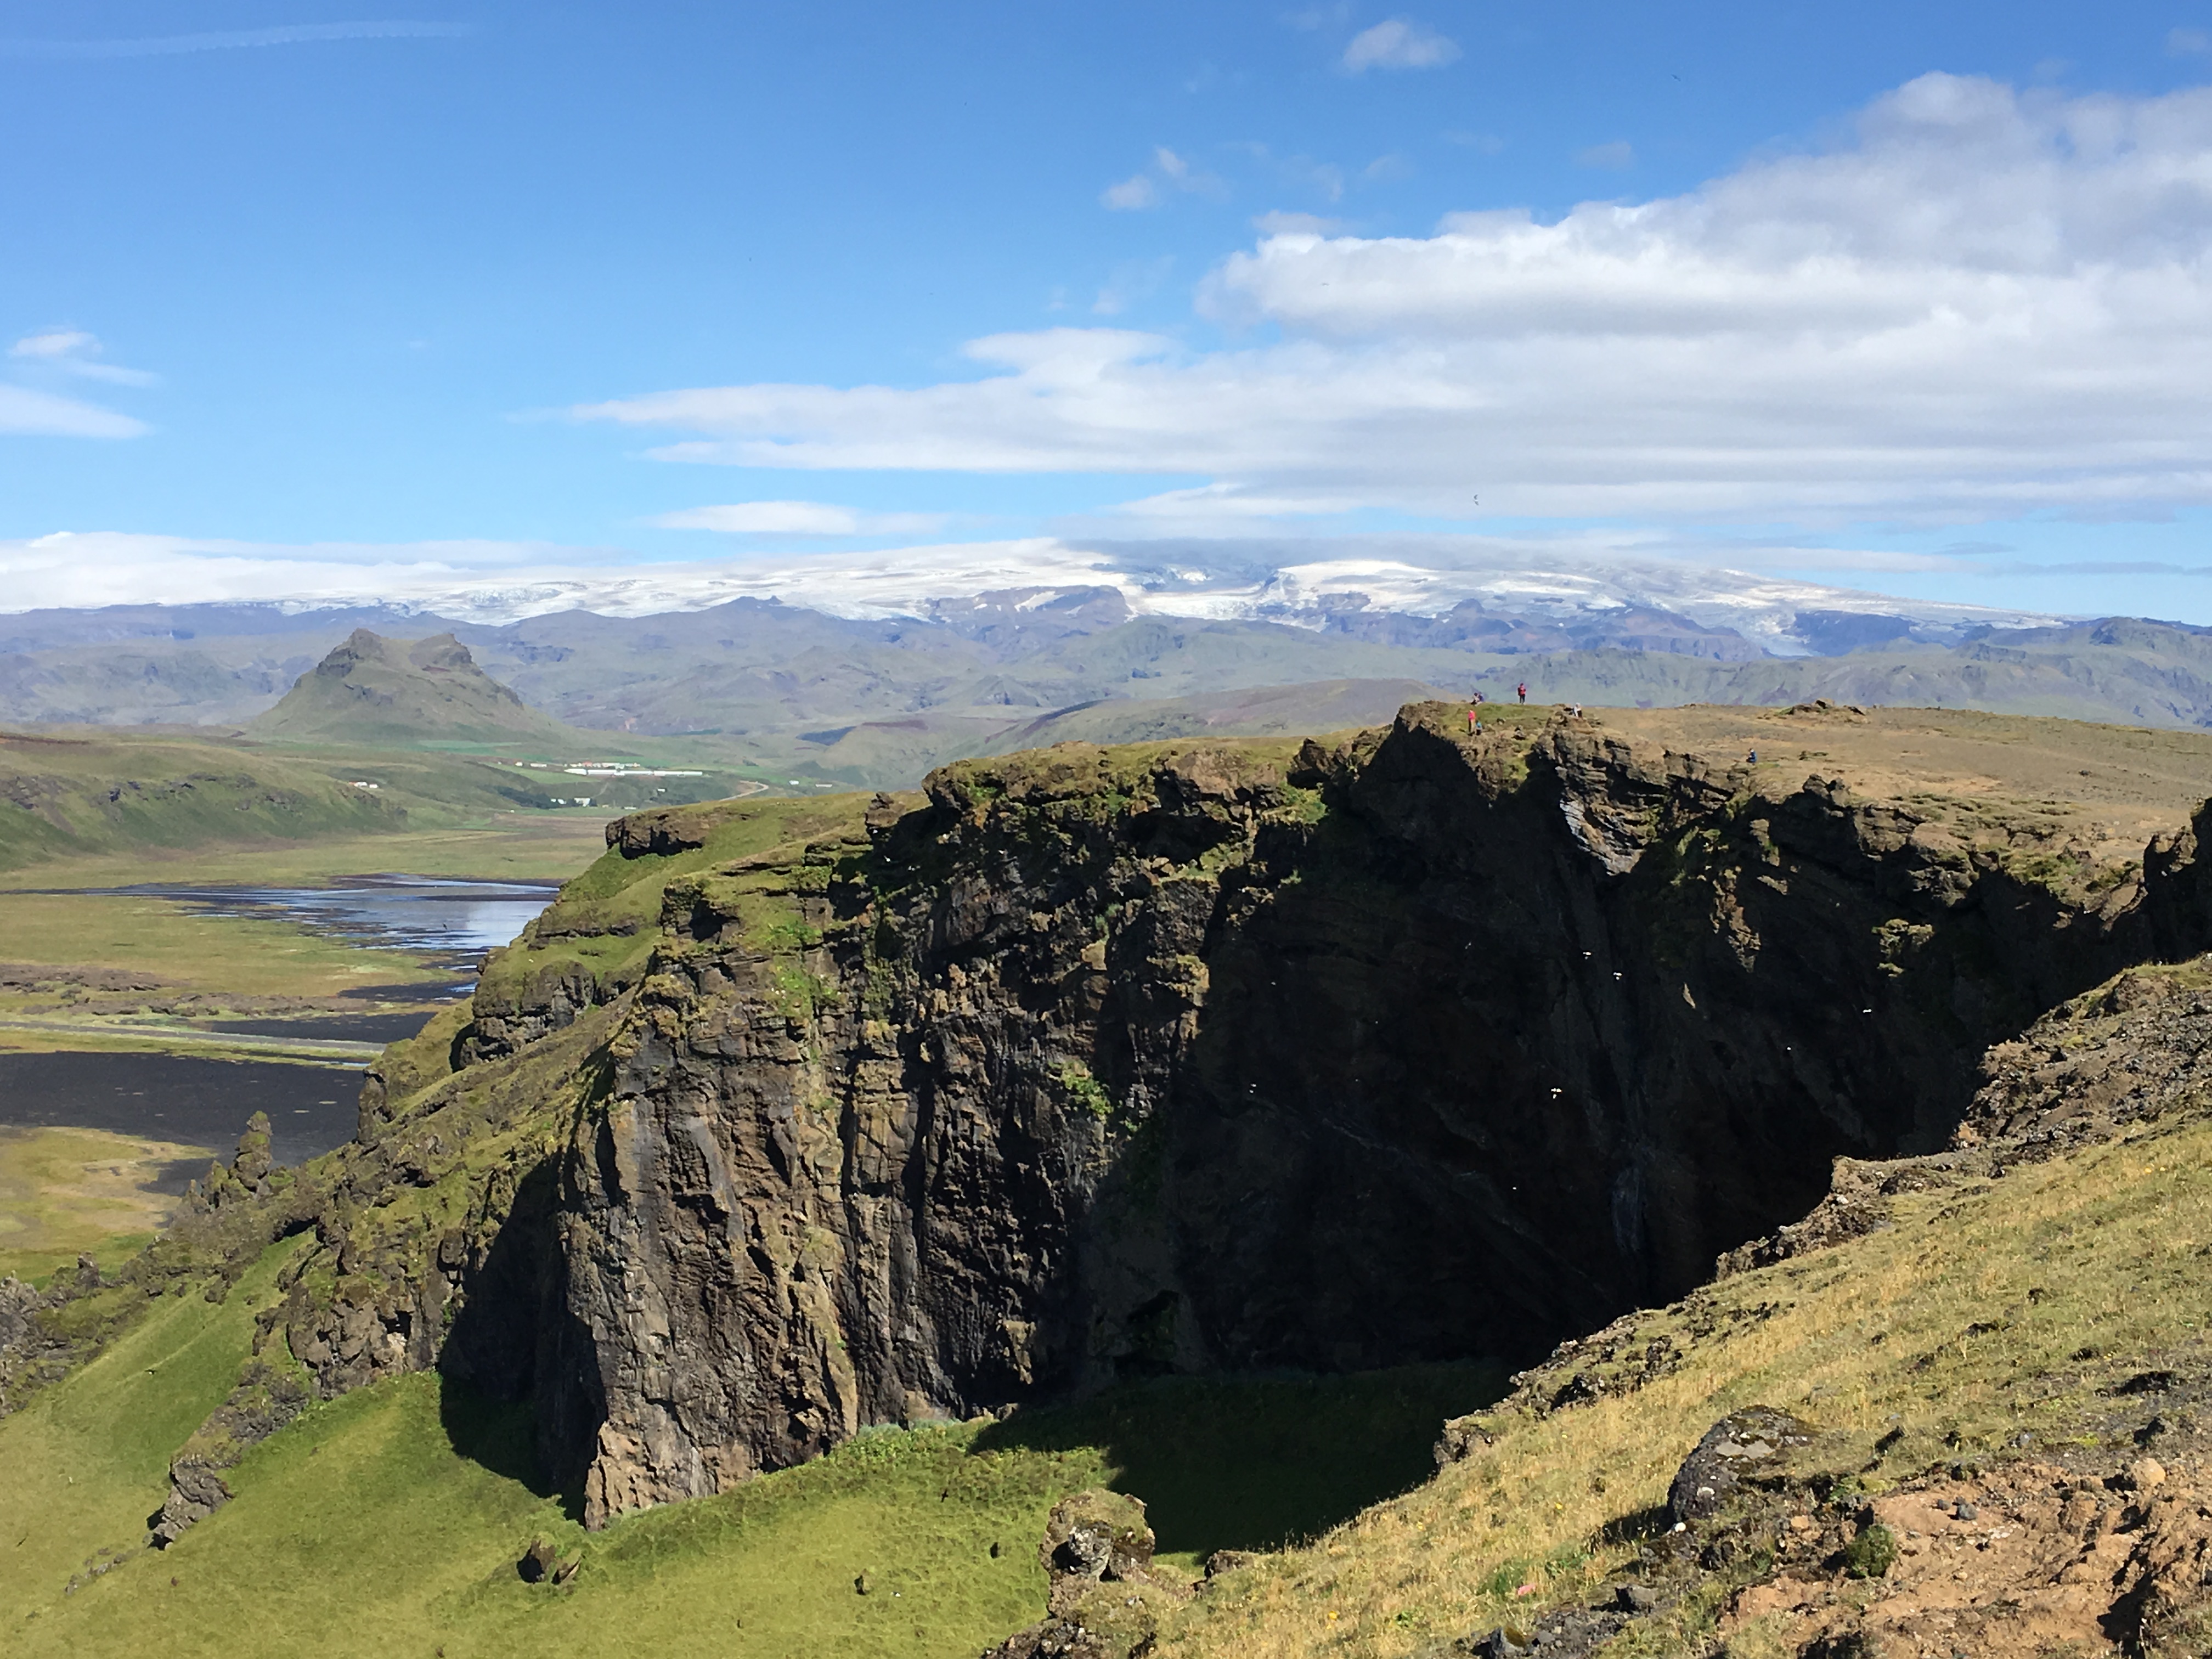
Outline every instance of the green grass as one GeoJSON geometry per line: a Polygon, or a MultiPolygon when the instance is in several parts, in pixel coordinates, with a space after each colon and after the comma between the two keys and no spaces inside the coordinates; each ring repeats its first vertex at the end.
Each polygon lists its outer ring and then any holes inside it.
{"type": "Polygon", "coordinates": [[[0,1277],[11,1273],[41,1285],[60,1268],[72,1267],[81,1254],[91,1254],[106,1273],[153,1241],[154,1228],[166,1218],[174,1202],[143,1187],[167,1160],[210,1156],[209,1150],[81,1128],[0,1127],[0,1277]]]}
{"type": "Polygon", "coordinates": [[[424,875],[520,879],[566,879],[587,866],[604,851],[603,813],[499,811],[475,824],[371,835],[341,835],[295,842],[132,849],[126,853],[74,853],[0,876],[0,888],[78,888],[121,885],[149,881],[289,885],[318,884],[349,876],[390,871],[424,875]]]}
{"type": "Polygon", "coordinates": [[[871,1431],[817,1462],[760,1478],[724,1495],[623,1517],[597,1535],[582,1532],[562,1497],[533,1480],[527,1408],[489,1403],[429,1374],[405,1377],[315,1407],[230,1472],[235,1499],[163,1553],[138,1548],[170,1452],[226,1393],[289,1245],[277,1245],[220,1309],[193,1295],[173,1297],[100,1359],[0,1425],[0,1647],[11,1655],[273,1655],[531,1656],[617,1653],[965,1659],[1042,1614],[1045,1581],[1036,1552],[1046,1514],[1058,1497],[1103,1481],[1147,1498],[1164,1551],[1188,1568],[1214,1547],[1261,1547],[1308,1536],[1420,1479],[1442,1417],[1495,1397],[1500,1379],[1482,1368],[1437,1366],[1338,1379],[1162,1380],[1009,1420],[871,1431]],[[514,1563],[539,1536],[583,1568],[566,1587],[524,1584],[514,1563]],[[104,1548],[120,1564],[94,1578],[85,1565],[104,1548]]]}
{"type": "Polygon", "coordinates": [[[134,895],[37,894],[0,892],[0,950],[9,961],[68,966],[122,968],[155,976],[175,988],[275,995],[327,996],[356,985],[448,981],[459,977],[422,957],[397,950],[362,948],[287,922],[198,913],[181,902],[134,895]]]}
{"type": "Polygon", "coordinates": [[[193,1291],[171,1296],[67,1382],[41,1394],[0,1425],[0,1647],[14,1652],[27,1613],[64,1601],[64,1585],[103,1548],[131,1554],[143,1546],[148,1518],[164,1500],[168,1456],[229,1392],[249,1340],[254,1313],[273,1299],[275,1276],[295,1247],[272,1246],[222,1304],[210,1304],[193,1291]]]}
{"type": "Polygon", "coordinates": [[[291,1655],[310,1638],[317,1653],[483,1655],[608,1652],[892,1655],[970,1654],[1033,1615],[1044,1586],[1032,1544],[1052,1500],[1094,1473],[1084,1460],[969,1456],[960,1429],[875,1434],[814,1465],[759,1480],[731,1495],[638,1516],[587,1538],[551,1498],[506,1473],[526,1455],[522,1414],[447,1395],[434,1376],[415,1376],[316,1407],[290,1430],[254,1450],[234,1474],[238,1498],[165,1553],[144,1555],[16,1626],[11,1652],[291,1655]],[[586,1564],[574,1583],[558,1589],[522,1583],[514,1563],[539,1535],[586,1564]]]}

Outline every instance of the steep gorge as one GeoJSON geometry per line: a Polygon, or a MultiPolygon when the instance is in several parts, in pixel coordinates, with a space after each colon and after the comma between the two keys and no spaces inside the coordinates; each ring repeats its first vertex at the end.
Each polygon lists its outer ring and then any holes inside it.
{"type": "Polygon", "coordinates": [[[921,799],[721,805],[639,815],[610,828],[610,853],[487,972],[471,1009],[386,1059],[364,1095],[359,1142],[303,1175],[287,1212],[319,1235],[264,1334],[284,1338],[325,1395],[430,1363],[499,1395],[535,1396],[548,1463],[581,1487],[587,1519],[702,1492],[817,1454],[866,1424],[959,1413],[1158,1370],[1350,1368],[1477,1354],[1517,1360],[1705,1280],[1717,1254],[1806,1214],[1826,1192],[1831,1161],[1938,1149],[1973,1096],[1983,1049],[2128,963],[2212,945],[2212,901],[2194,829],[2153,842],[2139,866],[2085,862],[2063,843],[1974,835],[1905,804],[1625,740],[1588,721],[1498,720],[1478,738],[1431,704],[1344,744],[1060,749],[943,769],[921,799]]]}

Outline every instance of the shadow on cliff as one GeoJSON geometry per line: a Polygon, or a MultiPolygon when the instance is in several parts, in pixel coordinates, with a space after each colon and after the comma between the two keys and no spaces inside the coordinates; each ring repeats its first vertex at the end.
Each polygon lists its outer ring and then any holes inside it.
{"type": "Polygon", "coordinates": [[[463,1297],[439,1358],[441,1423],[453,1451],[497,1474],[519,1481],[541,1498],[557,1498],[571,1520],[583,1518],[583,1477],[593,1431],[605,1413],[592,1379],[578,1364],[589,1339],[562,1298],[565,1283],[557,1235],[558,1171],[550,1158],[530,1169],[519,1182],[507,1216],[486,1250],[467,1268],[463,1297]]]}
{"type": "MultiPolygon", "coordinates": [[[[538,1498],[568,1497],[545,1478],[536,1443],[536,1414],[530,1401],[500,1401],[450,1376],[440,1380],[440,1421],[452,1450],[495,1475],[520,1483],[538,1498]]],[[[580,1509],[580,1504],[568,1504],[572,1510],[580,1509]]]]}
{"type": "Polygon", "coordinates": [[[1024,1410],[981,1433],[975,1449],[1056,1451],[1098,1447],[1116,1472],[1110,1484],[1144,1500],[1162,1552],[1201,1558],[1218,1548],[1270,1550],[1317,1535],[1371,1504],[1419,1485],[1434,1474],[1433,1448],[1444,1419],[1492,1404],[1507,1391],[1504,1370],[1488,1363],[1409,1366],[1332,1376],[1215,1378],[1169,1377],[1121,1387],[1079,1403],[1024,1410]]]}

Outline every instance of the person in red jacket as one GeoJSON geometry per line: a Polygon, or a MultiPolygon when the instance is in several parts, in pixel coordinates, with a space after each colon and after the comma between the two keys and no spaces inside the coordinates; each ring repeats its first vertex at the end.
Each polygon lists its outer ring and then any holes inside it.
{"type": "Polygon", "coordinates": [[[1527,701],[1528,694],[1528,688],[1524,680],[1517,684],[1517,694],[1520,703],[1525,705],[1527,701]]]}

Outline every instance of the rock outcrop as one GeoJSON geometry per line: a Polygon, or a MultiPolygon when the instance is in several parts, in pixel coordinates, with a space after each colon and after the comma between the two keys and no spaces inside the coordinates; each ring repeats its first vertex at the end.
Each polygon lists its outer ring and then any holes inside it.
{"type": "Polygon", "coordinates": [[[1163,1616],[1191,1597],[1192,1586],[1153,1565],[1155,1539],[1140,1499],[1109,1490],[1093,1488],[1063,1499],[1052,1510],[1037,1553],[1048,1581],[1047,1617],[1010,1638],[982,1659],[1125,1659],[1150,1650],[1163,1616]]]}
{"type": "MultiPolygon", "coordinates": [[[[2153,947],[2153,908],[2131,876],[2067,889],[1914,815],[1817,778],[1776,799],[1740,772],[1560,721],[1535,737],[1464,738],[1433,708],[1331,753],[1310,745],[1286,769],[1245,750],[1056,750],[934,774],[927,804],[671,884],[654,960],[614,1056],[609,1099],[580,1121],[561,1176],[559,1350],[544,1379],[549,1450],[584,1462],[589,1517],[695,1493],[817,1453],[869,1421],[909,1420],[1168,1370],[1351,1367],[1480,1353],[1516,1355],[1702,1281],[1718,1252],[1805,1213],[1823,1194],[1833,1158],[1941,1149],[1972,1097],[1982,1049],[2153,947]]],[[[2178,894],[2194,868],[2178,856],[2159,878],[2178,894]]]]}

